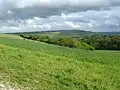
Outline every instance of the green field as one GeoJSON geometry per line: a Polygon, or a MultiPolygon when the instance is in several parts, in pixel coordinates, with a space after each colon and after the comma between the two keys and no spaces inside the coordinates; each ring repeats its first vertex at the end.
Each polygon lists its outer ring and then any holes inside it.
{"type": "MultiPolygon", "coordinates": [[[[70,48],[55,45],[37,42],[29,40],[24,40],[20,38],[12,38],[6,35],[2,36],[1,34],[0,41],[0,84],[9,85],[15,88],[18,88],[22,90],[120,90],[120,51],[111,51],[99,50],[93,51],[80,49],[70,48]]],[[[14,89],[17,90],[19,89],[14,89]]]]}

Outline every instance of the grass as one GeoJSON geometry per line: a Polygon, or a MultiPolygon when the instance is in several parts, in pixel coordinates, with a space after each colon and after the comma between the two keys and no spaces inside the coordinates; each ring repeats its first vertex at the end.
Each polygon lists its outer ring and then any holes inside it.
{"type": "Polygon", "coordinates": [[[0,38],[11,38],[16,39],[20,39],[22,38],[17,35],[9,34],[10,35],[6,34],[0,34],[0,38]]]}
{"type": "Polygon", "coordinates": [[[1,37],[3,38],[0,38],[0,81],[3,82],[7,83],[8,81],[12,86],[17,85],[17,87],[22,88],[24,89],[22,90],[119,90],[120,88],[120,60],[119,51],[91,51],[79,49],[70,48],[64,47],[48,44],[25,40],[5,37],[1,37]]]}

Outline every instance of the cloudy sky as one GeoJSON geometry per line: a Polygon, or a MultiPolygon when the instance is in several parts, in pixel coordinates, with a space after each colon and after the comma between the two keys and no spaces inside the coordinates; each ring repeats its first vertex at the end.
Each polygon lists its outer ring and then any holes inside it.
{"type": "Polygon", "coordinates": [[[95,32],[106,31],[120,31],[120,0],[0,0],[0,33],[9,32],[23,32],[36,31],[55,30],[72,30],[70,29],[97,31],[95,32]]]}

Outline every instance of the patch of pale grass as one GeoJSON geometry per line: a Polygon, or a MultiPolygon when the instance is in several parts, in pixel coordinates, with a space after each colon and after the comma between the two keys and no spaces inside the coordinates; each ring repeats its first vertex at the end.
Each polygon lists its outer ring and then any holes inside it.
{"type": "Polygon", "coordinates": [[[7,34],[0,34],[0,37],[5,38],[9,38],[18,39],[22,39],[19,35],[7,34]]]}

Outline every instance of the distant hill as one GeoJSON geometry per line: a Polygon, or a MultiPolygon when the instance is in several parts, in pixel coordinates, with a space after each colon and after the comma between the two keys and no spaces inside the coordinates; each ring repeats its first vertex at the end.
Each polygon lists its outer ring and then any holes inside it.
{"type": "Polygon", "coordinates": [[[96,32],[81,30],[55,30],[53,31],[42,31],[30,32],[26,32],[14,33],[11,34],[40,34],[50,36],[64,36],[77,37],[85,36],[98,35],[120,35],[120,32],[96,32]]]}
{"type": "Polygon", "coordinates": [[[43,33],[41,34],[46,33],[55,32],[68,33],[78,33],[85,32],[83,33],[87,32],[91,32],[92,31],[79,30],[53,30],[49,31],[40,31],[28,32],[17,32],[12,34],[39,34],[43,33]]]}
{"type": "Polygon", "coordinates": [[[39,34],[51,36],[65,36],[78,37],[86,35],[92,35],[97,33],[95,32],[88,31],[80,30],[55,30],[53,31],[44,31],[30,32],[26,32],[14,33],[11,34],[39,34]]]}
{"type": "Polygon", "coordinates": [[[114,35],[112,34],[116,35],[119,35],[120,33],[120,32],[103,32],[103,34],[112,35],[110,34],[114,35]]]}

